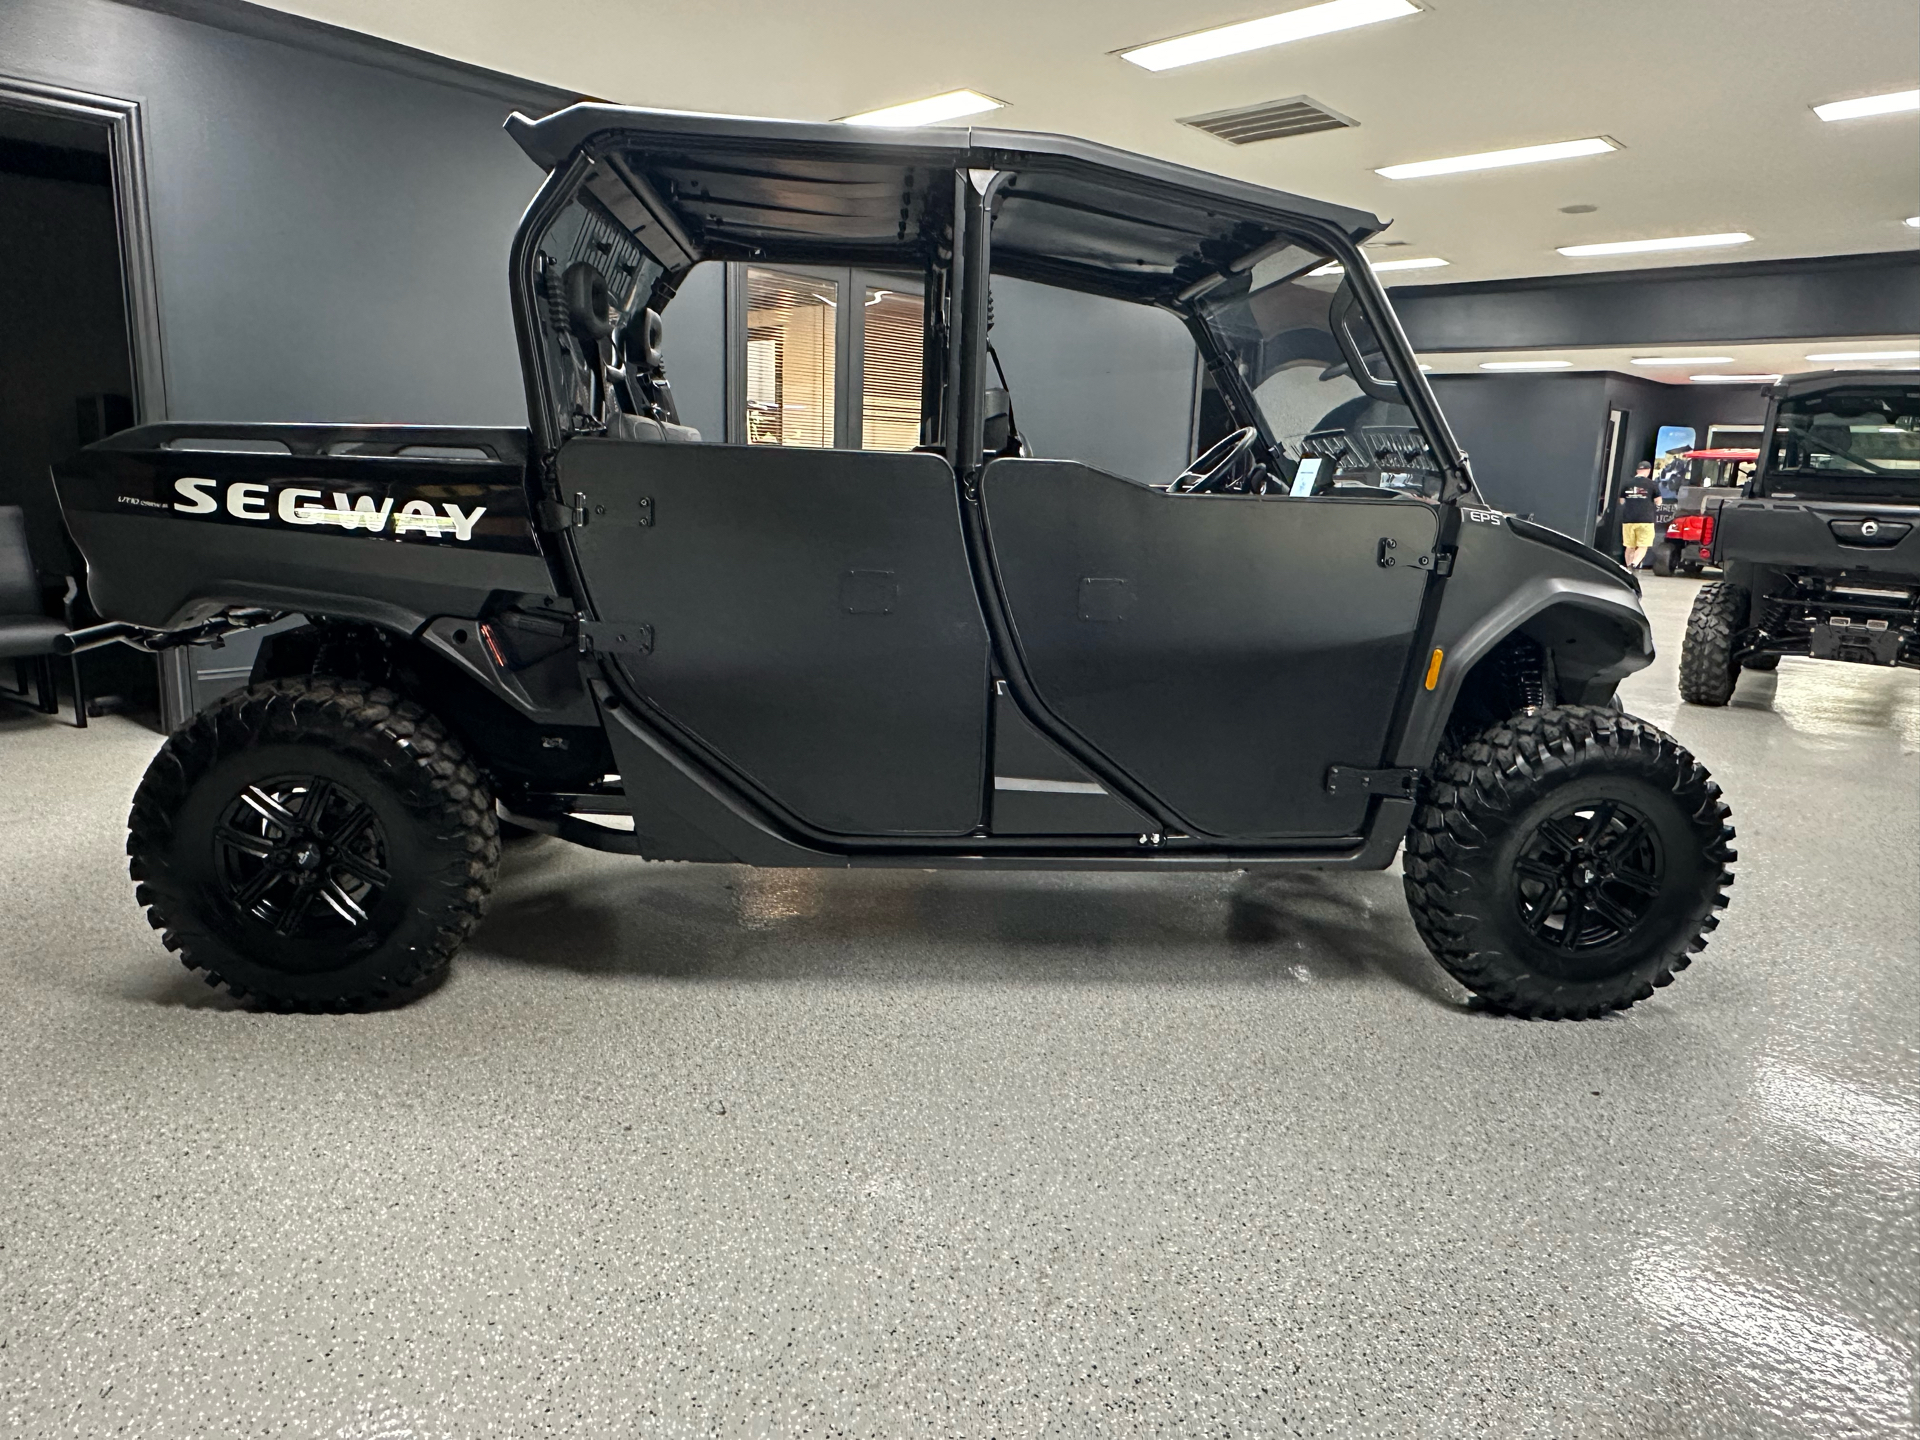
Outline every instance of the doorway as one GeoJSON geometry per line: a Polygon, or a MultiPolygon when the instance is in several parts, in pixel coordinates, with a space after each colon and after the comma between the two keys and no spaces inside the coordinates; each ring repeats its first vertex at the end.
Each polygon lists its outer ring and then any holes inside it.
{"type": "MultiPolygon", "coordinates": [[[[0,310],[0,505],[20,509],[45,614],[71,625],[93,621],[82,586],[83,565],[66,532],[51,480],[50,467],[95,440],[164,413],[146,225],[138,111],[134,104],[0,78],[0,272],[8,277],[8,300],[0,310]]],[[[160,720],[164,687],[152,657],[119,645],[87,654],[82,666],[93,713],[120,708],[160,720]]]]}

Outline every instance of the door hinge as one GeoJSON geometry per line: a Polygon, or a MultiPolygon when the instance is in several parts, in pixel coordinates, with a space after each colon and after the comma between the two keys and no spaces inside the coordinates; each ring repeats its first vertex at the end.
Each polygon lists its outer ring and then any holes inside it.
{"type": "Polygon", "coordinates": [[[583,654],[595,653],[611,657],[651,655],[654,643],[654,631],[651,625],[641,623],[581,621],[580,626],[580,649],[583,654]]]}
{"type": "Polygon", "coordinates": [[[575,492],[573,505],[569,506],[554,500],[539,501],[538,513],[541,529],[549,533],[559,532],[572,528],[584,528],[588,522],[587,498],[583,492],[575,492]]]}
{"type": "Polygon", "coordinates": [[[1325,788],[1331,795],[1372,794],[1410,799],[1416,796],[1420,770],[1408,768],[1370,769],[1335,765],[1327,771],[1325,788]]]}
{"type": "MultiPolygon", "coordinates": [[[[1450,551],[1424,552],[1410,558],[1408,563],[1417,569],[1430,571],[1443,576],[1448,575],[1452,572],[1453,557],[1450,551]]],[[[1392,537],[1380,537],[1376,554],[1377,564],[1382,568],[1391,568],[1399,563],[1397,540],[1392,537]]]]}

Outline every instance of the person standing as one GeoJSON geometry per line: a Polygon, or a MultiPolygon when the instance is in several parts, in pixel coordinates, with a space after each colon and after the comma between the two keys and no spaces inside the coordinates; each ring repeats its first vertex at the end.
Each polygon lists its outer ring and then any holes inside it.
{"type": "Polygon", "coordinates": [[[1634,476],[1620,492],[1620,524],[1625,566],[1630,569],[1639,569],[1654,541],[1655,505],[1651,463],[1643,461],[1637,468],[1634,476]]]}

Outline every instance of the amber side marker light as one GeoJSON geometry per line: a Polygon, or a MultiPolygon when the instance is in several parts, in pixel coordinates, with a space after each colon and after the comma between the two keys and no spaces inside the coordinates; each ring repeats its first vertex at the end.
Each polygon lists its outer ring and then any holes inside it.
{"type": "Polygon", "coordinates": [[[1441,668],[1444,653],[1442,649],[1436,648],[1433,652],[1425,677],[1425,689],[1432,692],[1436,687],[1441,668]]]}

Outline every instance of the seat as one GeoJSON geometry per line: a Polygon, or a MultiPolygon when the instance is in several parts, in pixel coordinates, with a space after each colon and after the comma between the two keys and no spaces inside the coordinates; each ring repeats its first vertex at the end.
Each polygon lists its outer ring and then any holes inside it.
{"type": "MultiPolygon", "coordinates": [[[[76,583],[68,577],[64,602],[70,610],[64,621],[45,614],[45,595],[29,549],[24,511],[18,506],[0,506],[0,660],[14,661],[19,696],[27,696],[26,661],[34,662],[39,709],[51,715],[58,709],[54,669],[55,641],[72,626],[70,609],[78,592],[76,583]]],[[[75,705],[75,725],[86,726],[86,702],[77,655],[69,658],[75,705]]]]}
{"type": "Polygon", "coordinates": [[[699,443],[703,438],[696,428],[679,423],[661,347],[664,329],[661,315],[645,308],[633,316],[618,337],[623,364],[610,372],[615,383],[611,388],[619,408],[608,415],[608,433],[615,438],[655,440],[677,443],[699,443]]]}

